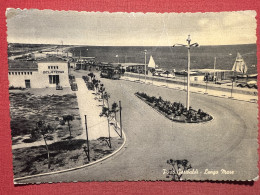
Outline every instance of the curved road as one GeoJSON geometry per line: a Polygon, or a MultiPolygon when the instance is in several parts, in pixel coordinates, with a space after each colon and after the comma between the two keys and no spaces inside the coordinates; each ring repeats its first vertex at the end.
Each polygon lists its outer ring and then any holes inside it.
{"type": "Polygon", "coordinates": [[[166,162],[168,159],[188,159],[194,169],[198,169],[198,174],[184,175],[185,179],[201,180],[205,179],[216,180],[237,180],[241,179],[245,180],[254,178],[258,175],[257,166],[258,155],[257,154],[257,104],[191,93],[191,104],[195,110],[199,108],[213,115],[214,119],[210,122],[198,124],[185,124],[172,122],[156,112],[149,106],[133,94],[138,91],[161,97],[168,100],[185,102],[186,93],[181,91],[121,80],[116,81],[107,79],[101,79],[105,86],[107,91],[111,94],[110,102],[121,100],[122,106],[123,128],[127,137],[127,142],[123,150],[111,158],[92,166],[74,171],[28,179],[19,181],[23,183],[73,181],[106,181],[135,180],[166,180],[166,175],[163,174],[163,169],[170,169],[166,162]],[[221,174],[221,169],[229,170],[235,172],[232,174],[221,174]],[[218,174],[206,174],[205,169],[218,171],[218,174]]]}

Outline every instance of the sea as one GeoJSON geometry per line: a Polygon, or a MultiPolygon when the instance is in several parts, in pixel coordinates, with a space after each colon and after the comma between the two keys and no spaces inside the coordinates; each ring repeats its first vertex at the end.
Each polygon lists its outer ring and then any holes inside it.
{"type": "MultiPolygon", "coordinates": [[[[152,56],[156,64],[160,68],[171,71],[174,69],[177,71],[183,70],[187,70],[187,48],[183,47],[155,46],[146,46],[148,47],[140,46],[77,46],[79,47],[74,47],[69,50],[75,56],[80,56],[89,57],[96,57],[96,61],[103,62],[118,63],[118,59],[120,63],[145,63],[145,55],[144,50],[147,50],[146,58],[146,62],[149,63],[150,56],[152,56]]],[[[253,74],[257,73],[257,44],[244,44],[242,45],[230,45],[212,46],[208,46],[192,47],[190,51],[191,57],[191,69],[214,69],[214,61],[216,57],[216,69],[231,70],[237,57],[237,53],[239,52],[243,58],[248,68],[248,74],[253,74]]]]}

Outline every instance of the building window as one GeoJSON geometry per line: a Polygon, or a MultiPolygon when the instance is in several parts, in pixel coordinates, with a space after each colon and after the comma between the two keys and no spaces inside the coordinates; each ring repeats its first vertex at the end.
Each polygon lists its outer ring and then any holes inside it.
{"type": "Polygon", "coordinates": [[[23,75],[23,72],[21,72],[21,75],[23,75]]]}
{"type": "Polygon", "coordinates": [[[26,72],[24,72],[24,75],[26,75],[26,72]]]}
{"type": "Polygon", "coordinates": [[[48,69],[50,69],[50,66],[48,66],[48,69]]]}
{"type": "Polygon", "coordinates": [[[17,75],[17,72],[15,72],[15,75],[17,75]]]}
{"type": "Polygon", "coordinates": [[[29,75],[29,72],[26,73],[29,75]]]}
{"type": "Polygon", "coordinates": [[[59,84],[59,75],[49,75],[49,83],[52,84],[59,84]]]}
{"type": "Polygon", "coordinates": [[[14,72],[12,72],[12,75],[14,75],[14,72]]]}
{"type": "Polygon", "coordinates": [[[32,72],[30,72],[30,75],[32,75],[32,72]]]}
{"type": "Polygon", "coordinates": [[[9,72],[9,75],[11,75],[11,72],[9,72]]]}
{"type": "Polygon", "coordinates": [[[51,66],[51,69],[53,69],[53,66],[51,66]]]}
{"type": "Polygon", "coordinates": [[[56,66],[56,69],[58,69],[58,66],[56,66]]]}
{"type": "Polygon", "coordinates": [[[18,75],[20,75],[20,72],[18,72],[18,75]]]}

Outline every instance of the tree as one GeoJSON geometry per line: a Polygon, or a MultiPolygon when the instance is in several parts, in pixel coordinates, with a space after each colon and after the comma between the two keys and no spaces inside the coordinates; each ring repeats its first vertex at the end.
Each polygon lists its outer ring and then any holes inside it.
{"type": "Polygon", "coordinates": [[[104,100],[103,96],[105,89],[104,85],[102,84],[100,84],[99,92],[100,92],[102,100],[103,100],[103,107],[104,105],[104,100]]]}
{"type": "Polygon", "coordinates": [[[111,144],[110,128],[109,118],[111,117],[111,112],[108,107],[102,107],[102,112],[100,113],[100,117],[104,116],[107,117],[108,129],[109,137],[108,138],[108,142],[107,142],[109,147],[111,148],[112,147],[111,144]]]}
{"type": "Polygon", "coordinates": [[[169,171],[167,176],[165,177],[169,178],[172,177],[172,180],[176,181],[180,181],[182,176],[185,172],[186,171],[192,168],[191,165],[188,160],[184,159],[185,160],[175,160],[169,159],[171,160],[167,160],[167,164],[171,165],[172,167],[169,171]]]}
{"type": "Polygon", "coordinates": [[[72,138],[71,131],[71,126],[70,121],[73,121],[74,120],[74,116],[70,115],[67,115],[63,116],[63,119],[66,124],[67,121],[69,131],[70,133],[70,138],[69,136],[70,140],[72,138]]]}
{"type": "Polygon", "coordinates": [[[114,115],[116,120],[116,114],[119,110],[118,104],[115,102],[114,102],[111,107],[111,111],[114,115]]]}
{"type": "Polygon", "coordinates": [[[97,94],[99,87],[100,80],[99,82],[99,80],[95,80],[95,83],[93,79],[93,84],[94,84],[96,91],[95,89],[96,93],[97,94]]]}
{"type": "Polygon", "coordinates": [[[88,82],[89,81],[89,77],[87,76],[82,76],[82,77],[85,82],[88,82]]]}
{"type": "Polygon", "coordinates": [[[108,101],[110,97],[110,94],[106,92],[104,92],[103,95],[103,99],[107,101],[107,104],[109,110],[109,101],[108,101]]]}
{"type": "Polygon", "coordinates": [[[90,76],[92,82],[94,75],[91,71],[88,75],[89,76],[90,76]]]}
{"type": "Polygon", "coordinates": [[[41,136],[43,136],[43,137],[45,144],[47,152],[48,160],[48,169],[50,169],[50,154],[47,142],[47,139],[50,133],[52,133],[54,129],[48,124],[45,123],[45,121],[41,120],[37,122],[36,123],[36,127],[31,133],[31,138],[33,139],[37,139],[41,136]]]}

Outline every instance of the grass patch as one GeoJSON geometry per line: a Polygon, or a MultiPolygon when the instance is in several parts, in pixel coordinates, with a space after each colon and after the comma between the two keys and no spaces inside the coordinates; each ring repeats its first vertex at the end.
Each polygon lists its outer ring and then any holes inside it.
{"type": "MultiPolygon", "coordinates": [[[[27,92],[19,93],[14,93],[10,92],[10,105],[11,125],[11,129],[13,140],[13,144],[17,144],[17,139],[14,138],[17,136],[22,136],[30,134],[32,130],[36,127],[36,122],[39,120],[44,120],[57,130],[58,137],[62,138],[68,136],[69,132],[67,124],[60,125],[60,121],[63,115],[73,115],[77,120],[71,121],[72,129],[72,136],[75,137],[82,133],[82,129],[77,100],[76,94],[56,95],[35,95],[27,92]]],[[[28,139],[24,142],[29,141],[28,139]]]]}
{"type": "MultiPolygon", "coordinates": [[[[71,142],[67,141],[62,141],[51,144],[49,146],[51,162],[51,167],[52,168],[48,169],[48,165],[47,152],[45,146],[40,146],[36,147],[13,149],[13,169],[15,178],[37,174],[67,169],[83,165],[89,163],[85,152],[83,146],[87,142],[84,140],[72,140],[71,142]]],[[[111,153],[120,147],[123,143],[123,139],[115,138],[111,138],[112,148],[109,148],[106,143],[95,140],[90,140],[90,162],[92,162],[102,158],[111,153]]]]}

